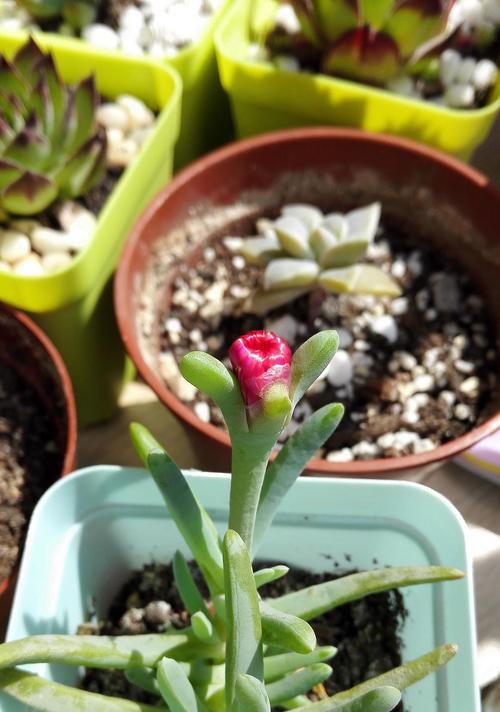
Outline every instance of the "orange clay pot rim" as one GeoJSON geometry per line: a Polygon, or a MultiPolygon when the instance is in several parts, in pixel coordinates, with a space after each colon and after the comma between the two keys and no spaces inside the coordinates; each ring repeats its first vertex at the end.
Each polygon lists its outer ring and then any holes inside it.
{"type": "MultiPolygon", "coordinates": [[[[71,380],[61,355],[47,336],[27,315],[20,311],[13,309],[0,301],[0,310],[10,314],[12,318],[22,324],[27,330],[43,347],[49,359],[54,365],[60,380],[64,397],[67,422],[67,439],[65,455],[60,477],[66,476],[74,469],[76,460],[77,432],[77,420],[75,400],[71,380]]],[[[16,565],[9,577],[0,582],[0,597],[5,592],[17,575],[18,567],[16,565]]]]}
{"type": "MultiPolygon", "coordinates": [[[[207,437],[229,448],[231,444],[227,433],[215,425],[200,420],[191,408],[183,403],[154,373],[143,357],[135,335],[135,326],[127,309],[125,295],[129,293],[131,267],[134,254],[144,228],[151,222],[158,210],[170,197],[206,170],[229,160],[236,156],[279,143],[290,144],[308,139],[344,139],[395,147],[405,152],[422,156],[430,162],[437,163],[479,187],[488,189],[500,201],[500,192],[493,187],[486,176],[456,159],[431,148],[403,138],[345,128],[311,127],[272,132],[247,139],[240,140],[214,151],[185,168],[158,194],[143,212],[131,232],[123,250],[116,275],[114,296],[117,321],[126,348],[143,378],[161,400],[180,418],[207,437]]],[[[347,462],[331,462],[325,459],[312,459],[304,471],[321,475],[378,477],[386,475],[397,476],[399,471],[421,468],[450,459],[500,429],[500,411],[466,434],[426,452],[398,457],[347,462]]]]}

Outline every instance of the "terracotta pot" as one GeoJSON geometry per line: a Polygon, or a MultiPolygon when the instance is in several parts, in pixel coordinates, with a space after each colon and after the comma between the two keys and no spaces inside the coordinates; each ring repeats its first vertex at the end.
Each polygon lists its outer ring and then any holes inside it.
{"type": "MultiPolygon", "coordinates": [[[[69,474],[75,468],[77,432],[76,409],[71,382],[62,358],[51,342],[36,324],[22,312],[16,311],[0,303],[0,360],[12,368],[35,389],[46,408],[46,415],[54,421],[61,449],[64,453],[64,457],[61,472],[52,474],[47,480],[47,488],[59,477],[69,474]]],[[[0,641],[3,638],[17,578],[17,570],[7,579],[0,582],[0,641]]]]}
{"type": "MultiPolygon", "coordinates": [[[[174,413],[209,438],[229,447],[229,437],[219,428],[203,422],[167,388],[155,369],[156,312],[149,321],[147,343],[143,338],[144,324],[139,325],[140,307],[146,285],[145,276],[158,240],[172,234],[171,248],[176,249],[174,229],[197,214],[212,217],[219,207],[260,199],[281,175],[310,171],[333,180],[338,199],[359,204],[379,199],[388,213],[428,234],[426,238],[466,267],[476,279],[489,305],[496,327],[500,332],[500,291],[497,284],[500,271],[500,238],[496,217],[500,212],[500,193],[489,184],[486,177],[463,164],[434,150],[400,138],[336,128],[309,128],[268,134],[233,144],[202,158],[180,173],[156,198],[141,216],[128,240],[121,258],[115,282],[115,305],[120,330],[126,347],[143,378],[174,413]]],[[[341,463],[312,460],[307,471],[325,475],[373,477],[403,476],[416,471],[429,469],[467,449],[500,427],[500,395],[493,394],[488,420],[465,435],[425,453],[400,457],[341,463]]],[[[282,192],[267,199],[266,208],[278,207],[285,200],[297,202],[315,202],[315,194],[303,191],[282,192]]],[[[173,270],[165,270],[152,301],[157,312],[168,307],[169,283],[173,277],[173,270]]],[[[207,236],[231,234],[231,230],[216,229],[207,228],[207,236]]],[[[256,216],[255,203],[247,209],[247,220],[256,216]]],[[[189,259],[196,259],[196,252],[191,249],[189,259]]]]}

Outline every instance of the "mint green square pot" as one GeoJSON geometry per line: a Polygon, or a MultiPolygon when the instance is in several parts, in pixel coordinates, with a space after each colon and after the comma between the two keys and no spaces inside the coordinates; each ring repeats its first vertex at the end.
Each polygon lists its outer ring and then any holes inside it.
{"type": "MultiPolygon", "coordinates": [[[[405,604],[409,612],[403,631],[404,659],[409,660],[447,641],[459,644],[459,653],[445,669],[406,691],[404,698],[407,712],[480,712],[475,656],[475,630],[471,562],[466,545],[466,526],[460,515],[446,499],[426,487],[409,482],[342,480],[309,477],[300,478],[286,497],[258,553],[259,558],[285,562],[319,572],[332,570],[332,560],[343,560],[345,554],[350,555],[349,568],[370,569],[376,559],[379,566],[444,564],[465,570],[466,578],[461,581],[403,589],[405,604]]],[[[132,571],[151,561],[169,562],[177,549],[190,556],[149,475],[142,469],[99,466],[79,471],[56,484],[41,498],[31,521],[7,636],[8,640],[44,633],[73,633],[86,617],[90,600],[96,603],[98,616],[103,616],[113,597],[132,571]]],[[[229,477],[225,474],[187,473],[189,483],[214,520],[221,534],[227,529],[229,477]]],[[[77,671],[56,666],[40,665],[27,668],[50,679],[69,684],[77,684],[77,671]]],[[[0,694],[1,712],[27,712],[0,694]]]]}

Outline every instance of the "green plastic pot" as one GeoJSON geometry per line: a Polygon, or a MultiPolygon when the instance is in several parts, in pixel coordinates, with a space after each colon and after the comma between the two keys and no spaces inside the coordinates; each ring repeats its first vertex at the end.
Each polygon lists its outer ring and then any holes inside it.
{"type": "MultiPolygon", "coordinates": [[[[82,425],[105,419],[114,412],[123,382],[126,360],[114,320],[110,281],[123,241],[137,216],[155,193],[169,180],[172,174],[174,146],[179,133],[181,84],[175,72],[157,63],[98,51],[86,44],[41,34],[35,36],[40,45],[52,51],[63,78],[66,82],[74,82],[94,72],[100,92],[109,98],[126,93],[135,95],[159,113],[154,131],[134,163],[126,170],[100,213],[97,228],[90,244],[67,268],[56,274],[39,277],[21,277],[6,273],[0,273],[0,300],[30,313],[57,346],[70,372],[77,400],[79,420],[82,425]]],[[[26,39],[25,33],[0,33],[0,51],[10,57],[26,39]]]]}
{"type": "Polygon", "coordinates": [[[180,51],[176,56],[166,59],[165,63],[176,70],[181,77],[183,86],[182,103],[181,130],[175,153],[175,168],[179,169],[206,152],[230,140],[232,133],[232,126],[228,99],[220,83],[214,45],[214,36],[217,26],[224,14],[231,4],[232,0],[224,0],[220,8],[214,15],[200,40],[180,51]]]}
{"type": "Polygon", "coordinates": [[[492,99],[486,107],[475,110],[459,110],[436,106],[429,102],[408,99],[389,92],[358,83],[326,76],[280,70],[269,63],[248,61],[249,33],[251,23],[257,36],[267,24],[274,3],[270,0],[253,0],[258,7],[258,12],[252,9],[252,0],[235,0],[231,8],[222,20],[216,34],[216,49],[222,85],[229,94],[238,137],[245,137],[274,130],[311,125],[325,125],[346,126],[407,137],[439,149],[467,161],[473,152],[486,138],[500,108],[500,79],[494,91],[492,99]],[[254,14],[250,24],[251,10],[254,14]]]}
{"type": "MultiPolygon", "coordinates": [[[[348,555],[348,568],[371,569],[377,559],[379,566],[418,565],[449,565],[465,571],[466,579],[434,585],[424,585],[402,589],[407,615],[402,632],[403,656],[407,661],[447,641],[459,644],[459,654],[443,669],[404,692],[405,710],[416,712],[480,712],[475,653],[476,642],[471,560],[466,547],[466,524],[455,508],[441,495],[416,483],[325,479],[309,477],[298,480],[287,494],[258,552],[258,558],[283,562],[318,572],[330,572],[348,555]]],[[[35,634],[74,633],[88,615],[89,600],[94,604],[98,620],[103,618],[112,600],[131,572],[152,561],[169,562],[178,548],[187,557],[189,553],[152,480],[144,470],[104,466],[82,469],[52,487],[39,502],[31,520],[7,637],[8,641],[35,634]]],[[[208,473],[192,473],[187,475],[190,486],[212,517],[220,534],[228,527],[229,475],[208,473]]],[[[51,680],[77,685],[78,671],[57,665],[30,665],[29,669],[51,680]]],[[[25,712],[24,708],[0,693],[1,712],[25,712]]]]}

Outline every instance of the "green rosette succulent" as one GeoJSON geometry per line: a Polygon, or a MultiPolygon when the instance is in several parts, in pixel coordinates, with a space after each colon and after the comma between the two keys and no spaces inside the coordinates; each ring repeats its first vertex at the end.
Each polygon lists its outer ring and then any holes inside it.
{"type": "MultiPolygon", "coordinates": [[[[303,49],[304,41],[319,55],[322,69],[325,73],[376,84],[383,84],[400,74],[417,50],[443,32],[454,0],[284,0],[295,9],[301,28],[300,37],[290,39],[291,43],[297,42],[303,49]]],[[[272,32],[269,39],[271,50],[275,49],[272,32]]],[[[278,50],[283,50],[283,37],[278,39],[282,46],[278,50]]]]}
{"type": "Polygon", "coordinates": [[[100,4],[100,0],[17,0],[17,4],[28,12],[36,21],[43,22],[49,20],[61,19],[67,22],[70,26],[76,30],[80,30],[95,20],[100,4]]]}
{"type": "Polygon", "coordinates": [[[6,221],[13,215],[35,215],[45,210],[57,199],[74,198],[82,195],[99,183],[105,171],[106,151],[106,135],[104,129],[98,126],[95,116],[99,98],[93,77],[88,77],[71,88],[62,82],[51,55],[43,53],[32,38],[19,50],[11,62],[0,55],[0,220],[6,221]]]}

